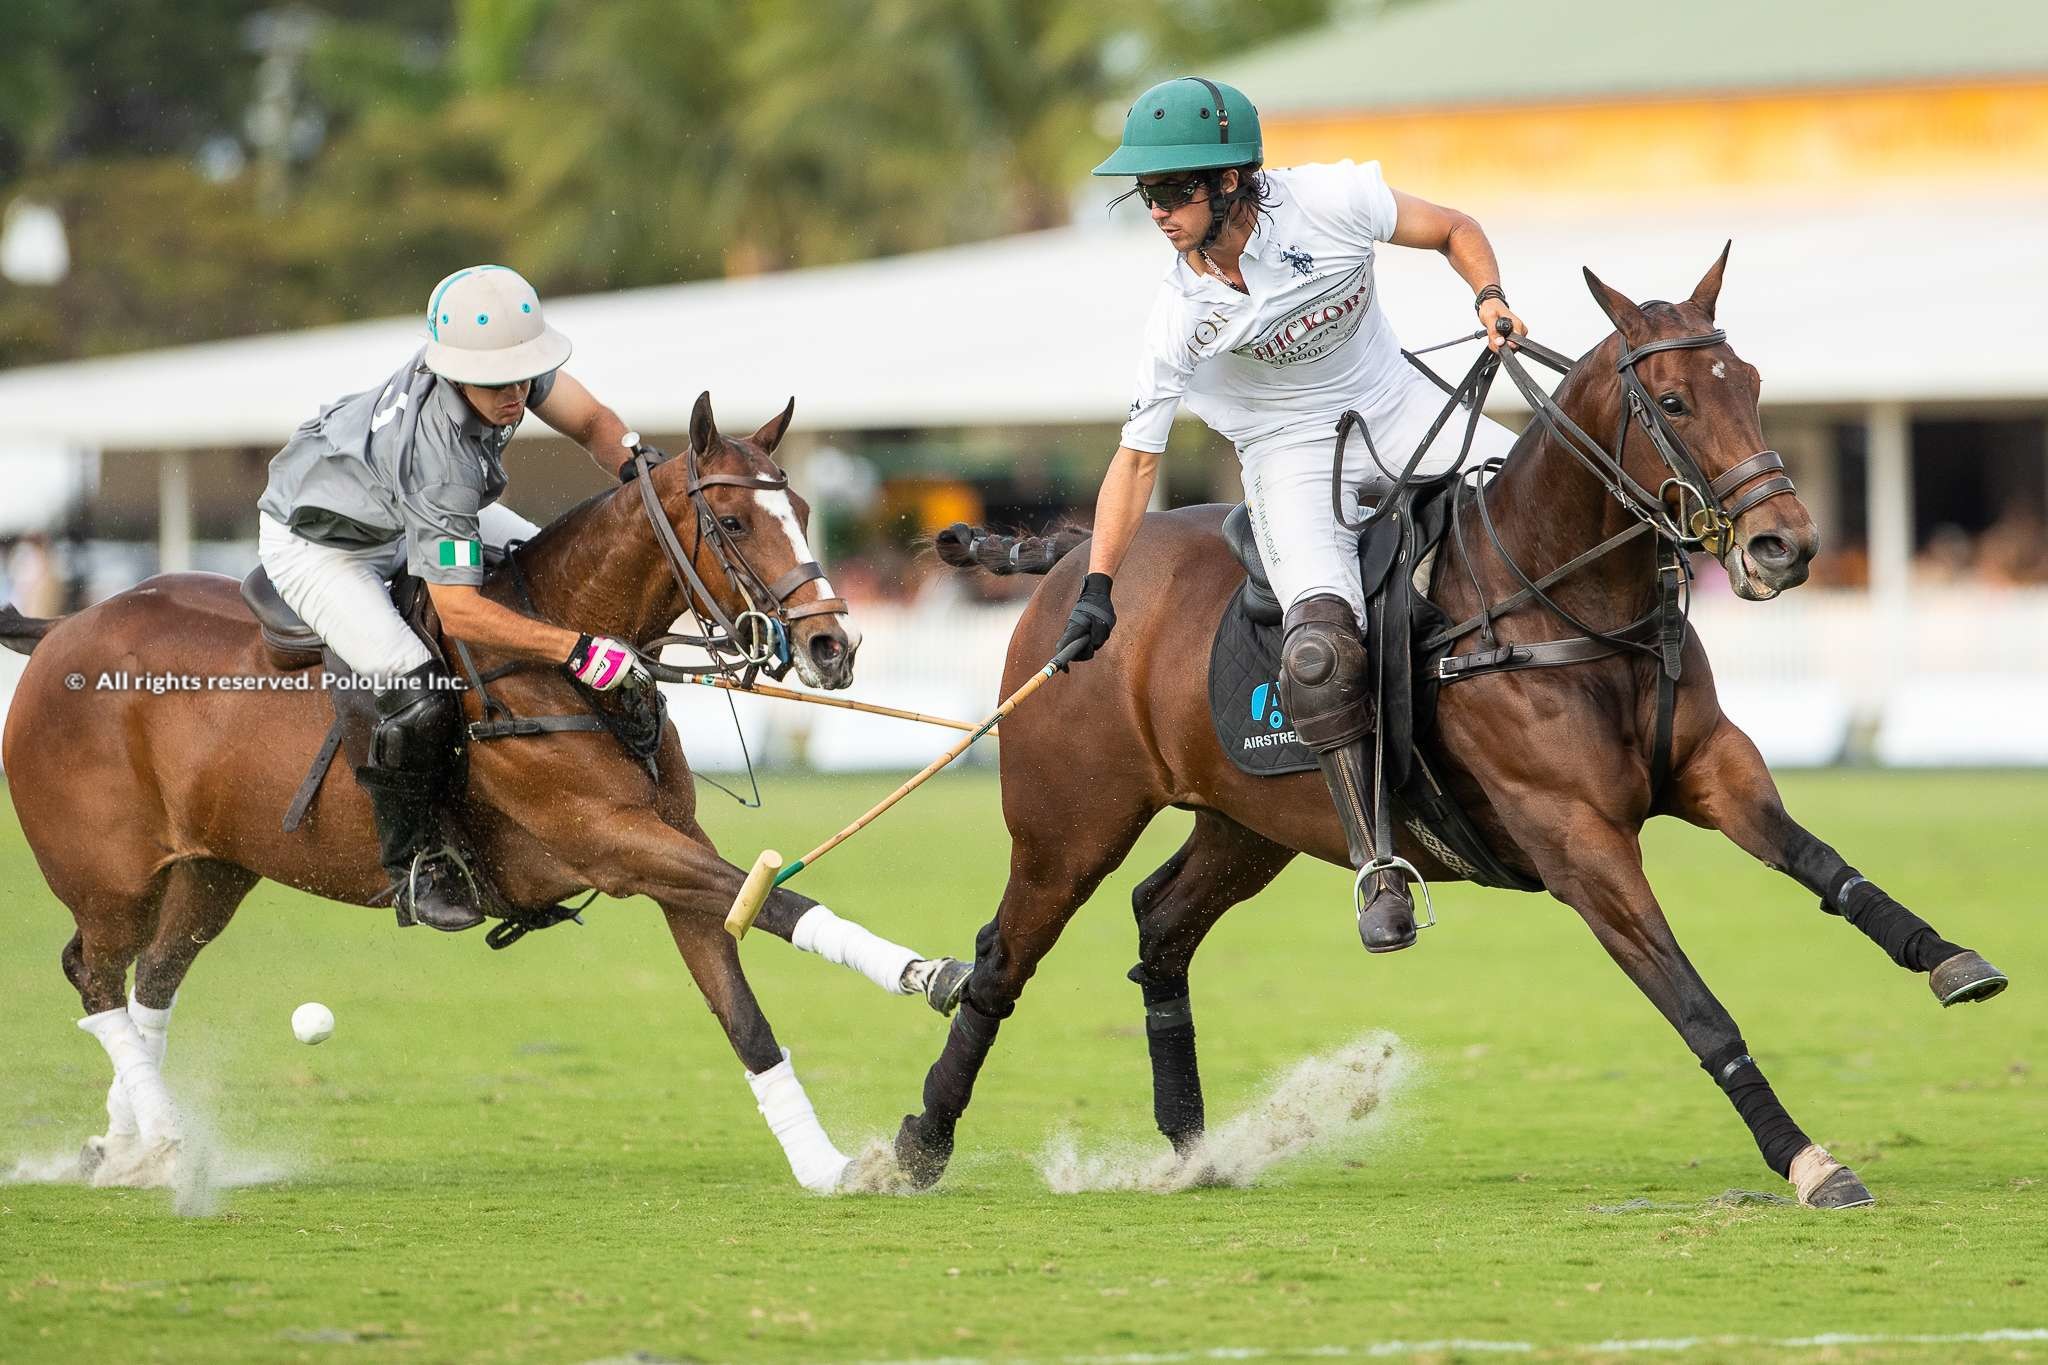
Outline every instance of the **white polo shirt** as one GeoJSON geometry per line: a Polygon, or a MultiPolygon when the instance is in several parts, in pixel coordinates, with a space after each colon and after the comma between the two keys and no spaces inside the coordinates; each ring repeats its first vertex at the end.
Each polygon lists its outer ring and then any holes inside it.
{"type": "Polygon", "coordinates": [[[1135,450],[1162,452],[1179,404],[1236,445],[1247,462],[1264,449],[1330,435],[1347,407],[1369,412],[1381,399],[1398,395],[1412,373],[1376,293],[1373,270],[1375,247],[1394,233],[1398,209],[1377,162],[1346,161],[1266,171],[1274,202],[1252,231],[1239,263],[1249,294],[1241,294],[1207,272],[1196,272],[1177,254],[1158,291],[1148,326],[1134,397],[1120,443],[1135,450]]]}

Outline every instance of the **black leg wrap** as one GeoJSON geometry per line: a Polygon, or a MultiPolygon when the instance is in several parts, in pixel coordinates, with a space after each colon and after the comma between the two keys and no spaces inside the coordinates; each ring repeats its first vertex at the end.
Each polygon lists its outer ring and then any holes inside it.
{"type": "Polygon", "coordinates": [[[970,1102],[975,1080],[996,1038],[1001,1020],[982,1013],[970,1000],[963,1000],[955,1015],[942,1053],[927,1075],[922,1094],[926,1125],[940,1127],[947,1135],[970,1102]]]}
{"type": "Polygon", "coordinates": [[[1746,1049],[1746,1044],[1738,1039],[1702,1061],[1702,1068],[1724,1091],[1749,1128],[1767,1165],[1782,1177],[1789,1178],[1791,1162],[1811,1141],[1786,1111],[1746,1049]]]}
{"type": "Polygon", "coordinates": [[[1928,924],[1846,864],[1830,882],[1820,908],[1844,918],[1883,949],[1900,967],[1923,974],[1965,949],[1941,937],[1928,924]]]}
{"type": "Polygon", "coordinates": [[[1005,955],[999,931],[1000,917],[989,921],[977,933],[974,967],[963,992],[963,1002],[973,1002],[982,1017],[997,1021],[1008,1017],[1014,1010],[1016,1001],[990,985],[991,977],[1002,969],[1005,955]]]}
{"type": "Polygon", "coordinates": [[[1156,987],[1141,980],[1145,1000],[1147,1041],[1153,1076],[1155,1124],[1178,1150],[1198,1137],[1205,1127],[1205,1111],[1187,983],[1184,979],[1156,987]]]}

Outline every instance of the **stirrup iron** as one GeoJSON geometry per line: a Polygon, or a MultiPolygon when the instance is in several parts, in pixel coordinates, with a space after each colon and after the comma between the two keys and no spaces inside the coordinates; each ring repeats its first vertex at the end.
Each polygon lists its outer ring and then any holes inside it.
{"type": "Polygon", "coordinates": [[[1367,893],[1368,880],[1382,873],[1397,872],[1421,889],[1425,919],[1417,922],[1415,926],[1417,930],[1434,927],[1436,923],[1429,884],[1411,862],[1397,856],[1389,855],[1370,860],[1358,870],[1354,882],[1354,914],[1362,914],[1371,901],[1367,893]]]}

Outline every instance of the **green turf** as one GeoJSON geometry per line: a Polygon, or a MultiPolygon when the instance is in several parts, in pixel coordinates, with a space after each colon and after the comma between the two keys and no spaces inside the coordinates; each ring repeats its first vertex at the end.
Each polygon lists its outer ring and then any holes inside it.
{"type": "MultiPolygon", "coordinates": [[[[1823,1333],[1939,1334],[2048,1327],[2048,1024],[2038,1000],[2048,969],[2037,886],[2048,774],[1826,775],[1789,779],[1792,808],[1903,901],[2009,970],[2018,984],[1992,1004],[1947,1012],[1855,932],[1715,837],[1662,822],[1650,834],[1651,874],[1686,945],[1797,1118],[1863,1174],[1882,1204],[1851,1214],[1709,1204],[1728,1189],[1782,1191],[1719,1093],[1566,909],[1547,899],[1450,889],[1418,950],[1376,959],[1358,949],[1338,872],[1304,865],[1222,923],[1197,963],[1195,1001],[1212,1119],[1243,1106],[1285,1065],[1375,1027],[1395,1031],[1421,1067],[1376,1141],[1284,1167],[1256,1188],[1171,1195],[1049,1195],[1031,1160],[1062,1125],[1087,1143],[1153,1140],[1127,894],[1183,835],[1186,817],[1170,814],[1073,924],[1005,1029],[943,1187],[930,1197],[809,1197],[796,1190],[728,1051],[649,906],[617,904],[503,954],[264,886],[189,979],[174,1025],[168,1077],[235,1150],[290,1160],[289,1183],[230,1193],[213,1216],[178,1216],[165,1193],[0,1185],[0,1360],[338,1361],[862,1360],[1348,1348],[1450,1339],[1535,1342],[1538,1357],[1607,1358],[1582,1346],[1616,1338],[1735,1335],[1684,1359],[2041,1359],[2048,1343],[1772,1347],[1756,1343],[1823,1333]],[[333,1006],[339,1032],[317,1051],[293,1042],[286,1018],[306,998],[333,1006]],[[1603,1213],[1632,1199],[1668,1207],[1603,1213]]],[[[0,818],[0,1158],[66,1151],[95,1128],[108,1072],[56,963],[70,920],[44,889],[10,814],[0,818]]],[[[990,776],[946,777],[800,879],[806,892],[926,950],[964,952],[999,895],[1007,854],[990,776]]],[[[942,1036],[930,1012],[758,934],[743,950],[759,995],[841,1146],[895,1130],[942,1036]]],[[[775,776],[765,812],[706,803],[728,857],[808,846],[893,781],[775,776]]],[[[1448,1347],[1423,1358],[1502,1358],[1448,1347]]]]}

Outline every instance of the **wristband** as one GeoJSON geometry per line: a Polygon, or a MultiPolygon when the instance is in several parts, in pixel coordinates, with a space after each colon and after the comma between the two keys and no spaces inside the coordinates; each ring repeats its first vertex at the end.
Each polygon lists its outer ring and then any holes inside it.
{"type": "Polygon", "coordinates": [[[1497,282],[1484,287],[1474,296],[1473,305],[1476,311],[1489,299],[1499,300],[1505,308],[1511,307],[1502,288],[1497,282]]]}

